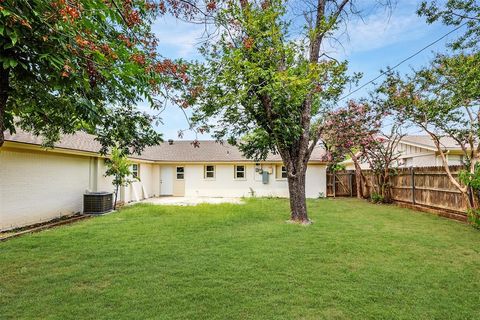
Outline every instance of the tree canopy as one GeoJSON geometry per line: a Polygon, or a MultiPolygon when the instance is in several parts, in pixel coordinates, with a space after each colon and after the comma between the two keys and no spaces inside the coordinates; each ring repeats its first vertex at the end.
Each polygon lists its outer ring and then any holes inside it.
{"type": "Polygon", "coordinates": [[[456,50],[473,48],[478,50],[480,45],[480,4],[478,0],[447,0],[442,3],[435,1],[423,1],[417,11],[417,14],[426,18],[427,23],[433,23],[439,21],[448,26],[460,26],[465,25],[465,32],[459,37],[450,43],[450,47],[456,50]]]}
{"type": "Polygon", "coordinates": [[[323,40],[331,36],[352,8],[351,1],[323,0],[299,3],[306,19],[302,22],[292,20],[292,13],[284,0],[256,1],[239,0],[227,2],[215,10],[214,20],[218,28],[216,35],[201,49],[205,62],[195,66],[192,71],[193,81],[189,97],[195,102],[194,123],[219,139],[228,139],[230,143],[237,144],[247,157],[263,160],[269,152],[280,154],[287,169],[292,213],[291,220],[307,222],[304,190],[306,165],[321,136],[321,115],[337,102],[347,83],[353,79],[347,75],[347,62],[334,60],[323,54],[321,48],[323,40]]]}
{"type": "MultiPolygon", "coordinates": [[[[159,142],[160,136],[152,130],[141,131],[151,119],[146,114],[129,112],[134,105],[145,99],[154,107],[159,103],[154,97],[165,95],[167,87],[170,91],[187,83],[186,65],[181,62],[163,58],[157,51],[157,40],[151,30],[151,25],[157,17],[167,13],[187,17],[196,13],[195,7],[187,1],[166,0],[157,2],[141,0],[101,0],[33,0],[29,1],[5,0],[0,3],[0,147],[3,143],[3,133],[6,128],[13,132],[16,125],[46,138],[47,145],[58,139],[61,133],[72,133],[80,129],[95,133],[101,127],[103,134],[112,123],[112,107],[125,109],[119,113],[123,118],[130,117],[125,123],[138,123],[123,129],[131,131],[130,135],[150,136],[144,142],[148,143],[159,142]]],[[[100,140],[109,147],[114,146],[111,137],[100,140]]],[[[132,148],[136,151],[142,150],[138,144],[132,148]]]]}

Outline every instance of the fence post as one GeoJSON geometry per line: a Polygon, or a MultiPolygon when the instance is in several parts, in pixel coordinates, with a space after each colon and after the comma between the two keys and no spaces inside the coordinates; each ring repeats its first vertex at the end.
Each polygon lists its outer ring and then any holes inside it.
{"type": "Polygon", "coordinates": [[[354,173],[350,172],[349,177],[349,185],[350,197],[354,196],[353,195],[353,186],[352,182],[353,178],[353,174],[354,173]]]}
{"type": "Polygon", "coordinates": [[[412,204],[416,205],[415,194],[415,174],[414,167],[412,167],[411,170],[411,176],[412,190],[411,188],[412,192],[412,204]]]}
{"type": "Polygon", "coordinates": [[[333,187],[333,196],[335,199],[336,195],[336,176],[334,171],[332,175],[333,177],[333,183],[332,181],[333,187]]]}

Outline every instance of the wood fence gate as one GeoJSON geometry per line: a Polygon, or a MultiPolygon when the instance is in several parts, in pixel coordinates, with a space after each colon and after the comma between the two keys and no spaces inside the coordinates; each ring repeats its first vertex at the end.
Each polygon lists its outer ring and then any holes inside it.
{"type": "Polygon", "coordinates": [[[355,172],[352,170],[345,170],[343,171],[327,172],[327,197],[353,197],[357,195],[356,186],[355,172]]]}

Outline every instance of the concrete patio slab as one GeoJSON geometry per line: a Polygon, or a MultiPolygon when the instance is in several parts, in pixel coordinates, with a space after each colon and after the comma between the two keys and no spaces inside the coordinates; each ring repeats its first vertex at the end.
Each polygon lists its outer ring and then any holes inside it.
{"type": "Polygon", "coordinates": [[[146,199],[141,201],[143,203],[149,203],[157,205],[163,205],[186,206],[192,206],[204,203],[213,204],[229,203],[238,204],[243,204],[242,198],[226,197],[179,197],[167,196],[165,197],[159,197],[146,199]]]}

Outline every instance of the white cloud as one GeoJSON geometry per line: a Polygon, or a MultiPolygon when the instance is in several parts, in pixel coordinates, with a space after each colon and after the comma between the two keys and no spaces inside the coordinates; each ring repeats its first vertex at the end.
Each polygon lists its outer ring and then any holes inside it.
{"type": "Polygon", "coordinates": [[[199,43],[200,43],[204,29],[203,26],[184,22],[171,18],[165,18],[163,19],[159,19],[154,25],[153,30],[159,40],[159,49],[162,54],[171,58],[183,58],[188,59],[195,55],[199,43]]]}
{"type": "Polygon", "coordinates": [[[342,43],[343,47],[330,40],[325,46],[325,50],[333,54],[340,55],[344,58],[356,52],[364,52],[381,48],[391,45],[418,39],[424,36],[429,32],[428,27],[422,19],[416,16],[414,12],[406,14],[407,13],[397,14],[394,13],[390,16],[382,10],[374,13],[364,18],[363,20],[359,19],[349,23],[347,33],[339,37],[340,42],[342,43]]]}

